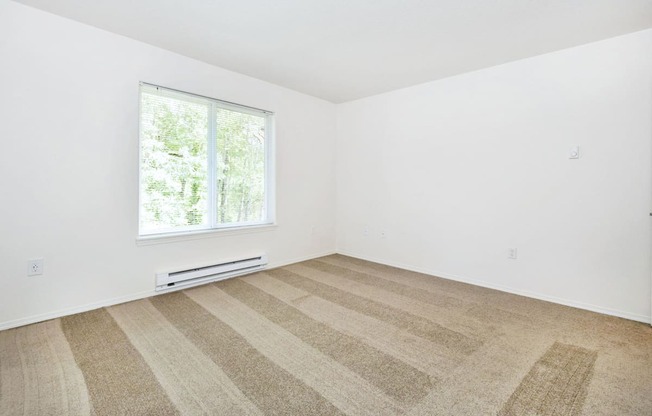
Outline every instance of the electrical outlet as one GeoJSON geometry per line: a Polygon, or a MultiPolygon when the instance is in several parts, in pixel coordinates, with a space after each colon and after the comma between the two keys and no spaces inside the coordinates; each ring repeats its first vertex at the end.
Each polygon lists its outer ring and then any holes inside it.
{"type": "Polygon", "coordinates": [[[30,276],[42,275],[44,271],[44,260],[43,258],[40,258],[36,259],[32,259],[28,260],[28,264],[27,275],[30,276]]]}
{"type": "Polygon", "coordinates": [[[517,250],[517,248],[509,248],[508,251],[508,258],[511,259],[517,259],[518,255],[517,250]]]}
{"type": "Polygon", "coordinates": [[[364,226],[363,231],[363,235],[366,239],[369,235],[369,228],[368,226],[364,226]]]}
{"type": "Polygon", "coordinates": [[[385,230],[381,230],[380,233],[380,239],[386,239],[387,237],[387,232],[385,230]]]}

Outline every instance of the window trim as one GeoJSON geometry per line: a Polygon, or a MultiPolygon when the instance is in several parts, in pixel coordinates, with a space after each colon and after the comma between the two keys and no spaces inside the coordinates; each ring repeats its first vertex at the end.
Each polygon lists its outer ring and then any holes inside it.
{"type": "Polygon", "coordinates": [[[136,237],[136,246],[146,246],[204,239],[225,237],[274,231],[278,228],[278,224],[273,223],[261,224],[246,226],[215,229],[204,229],[187,232],[178,232],[163,234],[150,234],[136,237]]]}
{"type": "Polygon", "coordinates": [[[181,241],[218,236],[267,231],[277,227],[276,218],[276,200],[275,193],[276,189],[275,118],[274,112],[201,95],[141,81],[139,85],[138,150],[138,192],[137,245],[145,245],[181,241]],[[143,88],[153,88],[163,91],[163,95],[169,91],[172,99],[176,95],[186,96],[199,102],[210,105],[208,125],[208,158],[207,162],[212,169],[208,169],[207,180],[211,183],[215,182],[216,157],[215,152],[216,143],[209,138],[215,137],[215,109],[220,108],[257,116],[264,115],[265,125],[265,164],[264,191],[265,195],[264,204],[265,220],[257,221],[223,224],[217,223],[217,208],[215,204],[215,190],[208,186],[208,196],[209,204],[207,208],[209,217],[207,225],[193,225],[159,230],[152,232],[143,233],[141,229],[142,199],[142,146],[141,142],[142,134],[142,98],[143,88]]]}
{"type": "Polygon", "coordinates": [[[180,90],[147,82],[140,81],[138,86],[152,87],[173,93],[195,97],[201,101],[206,100],[215,102],[221,105],[230,106],[232,110],[243,111],[241,110],[252,111],[248,114],[259,115],[261,112],[271,116],[275,114],[274,112],[251,106],[236,103],[224,100],[214,98],[198,94],[180,90]]]}

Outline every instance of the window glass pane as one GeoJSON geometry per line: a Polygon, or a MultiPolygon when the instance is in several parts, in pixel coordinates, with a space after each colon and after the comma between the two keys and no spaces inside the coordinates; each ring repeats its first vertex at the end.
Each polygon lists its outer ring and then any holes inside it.
{"type": "Polygon", "coordinates": [[[216,188],[217,224],[261,222],[266,219],[265,200],[265,117],[240,112],[222,108],[218,108],[216,112],[216,188]]]}
{"type": "Polygon", "coordinates": [[[207,146],[209,105],[143,90],[141,97],[141,203],[140,225],[141,233],[168,231],[209,225],[207,201],[208,171],[208,153],[207,146]]]}
{"type": "Polygon", "coordinates": [[[140,235],[161,234],[270,223],[272,219],[268,210],[270,195],[267,191],[269,162],[268,157],[270,113],[200,96],[141,83],[141,102],[140,221],[140,235]]]}

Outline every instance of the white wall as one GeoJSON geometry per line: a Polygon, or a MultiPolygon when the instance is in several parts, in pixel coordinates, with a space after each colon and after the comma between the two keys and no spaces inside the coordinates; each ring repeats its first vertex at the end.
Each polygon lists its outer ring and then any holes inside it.
{"type": "Polygon", "coordinates": [[[650,234],[652,135],[652,29],[340,105],[338,109],[337,214],[339,252],[403,267],[649,322],[650,318],[650,234]],[[581,159],[569,160],[568,151],[574,145],[581,145],[581,159]],[[518,247],[518,260],[507,260],[508,247],[518,247]]]}
{"type": "Polygon", "coordinates": [[[334,165],[335,105],[193,60],[175,54],[5,0],[0,2],[0,328],[18,325],[68,312],[152,294],[156,271],[233,257],[245,252],[267,251],[274,266],[335,251],[334,165]],[[138,84],[139,80],[275,111],[277,164],[277,228],[272,231],[137,247],[138,173],[138,84]],[[41,277],[26,277],[26,260],[35,257],[45,257],[45,274],[41,277]]]}

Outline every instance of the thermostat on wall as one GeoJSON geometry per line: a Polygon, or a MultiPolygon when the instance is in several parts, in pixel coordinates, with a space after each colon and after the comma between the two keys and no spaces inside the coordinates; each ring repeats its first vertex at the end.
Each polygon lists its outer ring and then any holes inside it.
{"type": "Polygon", "coordinates": [[[579,146],[575,146],[571,148],[569,154],[569,159],[579,159],[580,155],[580,150],[579,146]]]}

